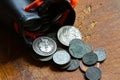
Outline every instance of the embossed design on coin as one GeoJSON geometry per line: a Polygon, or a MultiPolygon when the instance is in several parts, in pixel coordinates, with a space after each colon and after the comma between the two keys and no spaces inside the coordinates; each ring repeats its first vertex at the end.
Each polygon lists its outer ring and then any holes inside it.
{"type": "Polygon", "coordinates": [[[88,53],[92,52],[92,48],[91,44],[87,43],[85,43],[86,52],[88,53]]]}
{"type": "Polygon", "coordinates": [[[90,53],[88,53],[83,56],[82,60],[85,65],[90,65],[88,66],[93,65],[96,63],[97,63],[98,59],[97,55],[92,52],[90,53]]]}
{"type": "Polygon", "coordinates": [[[102,73],[100,69],[96,67],[92,67],[88,68],[85,74],[88,79],[91,80],[99,80],[101,77],[102,73]]]}
{"type": "Polygon", "coordinates": [[[70,42],[69,51],[72,57],[79,59],[83,57],[86,53],[86,49],[83,41],[79,39],[74,39],[70,42]]]}
{"type": "Polygon", "coordinates": [[[69,71],[73,71],[77,69],[78,69],[79,65],[79,60],[75,59],[71,59],[70,64],[70,66],[66,69],[69,71]]]}
{"type": "Polygon", "coordinates": [[[58,39],[63,45],[68,46],[69,46],[69,44],[73,39],[77,38],[78,39],[82,39],[82,37],[81,33],[76,27],[72,26],[64,26],[60,28],[57,34],[58,39]]]}
{"type": "Polygon", "coordinates": [[[60,65],[64,65],[70,62],[71,58],[68,52],[64,50],[58,50],[58,52],[57,50],[53,56],[53,60],[56,64],[60,65]]]}
{"type": "Polygon", "coordinates": [[[98,61],[100,61],[100,62],[105,60],[107,55],[106,56],[107,53],[105,49],[103,48],[96,48],[94,51],[94,52],[98,57],[98,61]]]}
{"type": "Polygon", "coordinates": [[[40,37],[38,38],[33,41],[33,46],[32,44],[33,49],[38,55],[43,56],[50,56],[51,55],[56,51],[57,47],[56,42],[52,39],[48,37],[40,37]]]}

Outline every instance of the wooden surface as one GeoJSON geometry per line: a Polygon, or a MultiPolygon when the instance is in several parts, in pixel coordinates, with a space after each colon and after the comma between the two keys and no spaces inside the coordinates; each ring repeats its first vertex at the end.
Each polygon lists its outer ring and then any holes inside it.
{"type": "MultiPolygon", "coordinates": [[[[102,78],[99,80],[120,80],[120,1],[118,0],[79,0],[79,5],[75,8],[77,16],[76,23],[75,21],[75,26],[79,27],[83,35],[83,40],[92,44],[94,49],[98,47],[104,47],[107,51],[108,52],[106,61],[102,63],[100,67],[102,71],[102,78]]],[[[62,71],[57,68],[53,63],[54,62],[43,63],[32,60],[30,56],[29,57],[30,52],[24,45],[19,38],[15,37],[16,36],[9,31],[4,30],[6,29],[0,28],[0,80],[85,80],[84,75],[85,74],[78,69],[76,71],[72,72],[62,71]]]]}

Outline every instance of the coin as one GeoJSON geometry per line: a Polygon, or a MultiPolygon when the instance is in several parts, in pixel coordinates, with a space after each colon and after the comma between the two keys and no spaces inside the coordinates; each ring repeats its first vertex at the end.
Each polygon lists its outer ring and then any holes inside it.
{"type": "Polygon", "coordinates": [[[98,59],[97,55],[92,52],[90,53],[88,53],[83,56],[82,60],[84,64],[90,66],[96,63],[97,63],[98,59]]]}
{"type": "Polygon", "coordinates": [[[96,48],[94,51],[94,52],[98,57],[98,61],[100,61],[100,62],[105,60],[106,59],[106,55],[107,53],[105,49],[103,48],[96,48]]]}
{"type": "Polygon", "coordinates": [[[85,43],[86,52],[88,53],[92,52],[92,48],[91,44],[87,43],[85,43]]]}
{"type": "Polygon", "coordinates": [[[35,60],[40,61],[44,61],[44,62],[52,60],[53,55],[48,56],[47,57],[45,56],[32,56],[35,60]]]}
{"type": "Polygon", "coordinates": [[[38,55],[43,56],[50,56],[51,55],[56,51],[57,47],[56,43],[52,38],[46,37],[40,37],[36,38],[33,42],[33,46],[32,44],[33,49],[38,55]]]}
{"type": "Polygon", "coordinates": [[[90,67],[90,69],[89,67],[85,73],[86,77],[90,80],[99,80],[101,77],[102,73],[100,69],[96,67],[90,67]]]}
{"type": "Polygon", "coordinates": [[[74,39],[70,42],[69,51],[72,57],[79,59],[83,57],[87,52],[86,53],[86,49],[83,41],[79,39],[74,39]]]}
{"type": "Polygon", "coordinates": [[[71,58],[70,65],[67,69],[67,71],[73,71],[77,69],[78,69],[79,65],[79,60],[77,59],[72,59],[71,58]]]}
{"type": "Polygon", "coordinates": [[[65,26],[61,27],[58,31],[57,35],[58,39],[63,45],[68,46],[69,46],[69,44],[71,41],[72,40],[76,38],[78,39],[82,39],[82,37],[81,33],[76,27],[72,26],[65,26]]]}
{"type": "Polygon", "coordinates": [[[57,50],[53,56],[53,60],[56,64],[60,65],[64,65],[70,62],[71,58],[68,52],[64,50],[58,50],[58,52],[57,50]]]}

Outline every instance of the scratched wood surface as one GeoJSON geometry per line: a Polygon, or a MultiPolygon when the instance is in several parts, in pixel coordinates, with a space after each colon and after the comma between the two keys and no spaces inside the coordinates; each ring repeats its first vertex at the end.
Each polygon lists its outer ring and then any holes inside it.
{"type": "MultiPolygon", "coordinates": [[[[74,25],[80,29],[83,35],[83,40],[92,44],[94,49],[98,47],[104,47],[107,51],[107,57],[106,61],[102,63],[100,67],[102,71],[102,78],[99,80],[120,80],[120,4],[119,0],[79,0],[79,3],[75,9],[77,16],[76,21],[74,25]]],[[[80,69],[75,70],[77,71],[72,72],[62,71],[57,68],[53,63],[54,62],[41,63],[43,62],[37,62],[31,59],[30,55],[29,57],[30,51],[30,50],[25,47],[22,41],[17,37],[9,31],[5,30],[4,28],[0,28],[0,80],[85,80],[84,75],[84,73],[80,71],[80,69]]],[[[3,27],[5,26],[0,26],[3,27]]]]}

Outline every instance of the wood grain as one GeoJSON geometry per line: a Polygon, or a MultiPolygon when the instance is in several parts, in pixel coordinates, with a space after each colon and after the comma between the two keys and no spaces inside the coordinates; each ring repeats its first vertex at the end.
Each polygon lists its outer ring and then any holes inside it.
{"type": "MultiPolygon", "coordinates": [[[[107,59],[101,65],[102,74],[102,78],[99,80],[119,80],[120,78],[120,5],[119,0],[79,0],[79,4],[78,5],[75,9],[76,13],[76,21],[74,25],[79,28],[83,35],[83,40],[92,44],[94,49],[98,47],[102,47],[106,48],[107,52],[107,59]],[[89,12],[85,12],[85,10],[90,6],[91,6],[91,10],[89,12]],[[96,22],[95,26],[91,23],[96,22]]],[[[3,28],[1,28],[2,26],[0,28],[0,80],[86,80],[84,77],[84,73],[82,72],[78,69],[76,71],[72,72],[62,71],[57,68],[53,63],[53,62],[44,63],[40,62],[37,62],[31,59],[30,55],[29,57],[30,51],[27,47],[25,47],[22,41],[8,30],[8,31],[3,28]]]]}

